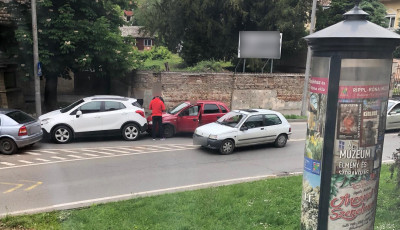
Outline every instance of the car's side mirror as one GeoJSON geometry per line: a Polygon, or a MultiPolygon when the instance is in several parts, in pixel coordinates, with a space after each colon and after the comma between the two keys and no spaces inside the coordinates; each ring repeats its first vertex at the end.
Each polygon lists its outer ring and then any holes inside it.
{"type": "Polygon", "coordinates": [[[76,118],[78,118],[82,115],[82,111],[78,110],[76,113],[76,118]]]}
{"type": "Polygon", "coordinates": [[[248,127],[244,125],[242,127],[241,125],[240,131],[244,131],[248,130],[248,127]]]}

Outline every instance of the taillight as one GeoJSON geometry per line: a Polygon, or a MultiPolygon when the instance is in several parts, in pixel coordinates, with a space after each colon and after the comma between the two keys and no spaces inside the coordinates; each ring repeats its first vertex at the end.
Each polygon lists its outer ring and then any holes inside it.
{"type": "Polygon", "coordinates": [[[291,126],[289,129],[289,132],[291,132],[291,126]]]}
{"type": "Polygon", "coordinates": [[[27,135],[27,130],[25,126],[23,126],[19,129],[18,136],[22,136],[27,135]]]}
{"type": "Polygon", "coordinates": [[[137,110],[136,113],[140,114],[144,119],[145,117],[144,112],[141,110],[137,110]]]}

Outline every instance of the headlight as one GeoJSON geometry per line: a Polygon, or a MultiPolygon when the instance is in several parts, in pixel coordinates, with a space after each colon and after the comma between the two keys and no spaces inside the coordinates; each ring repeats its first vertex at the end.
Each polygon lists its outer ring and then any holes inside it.
{"type": "Polygon", "coordinates": [[[50,122],[51,118],[47,118],[42,120],[41,119],[41,124],[44,125],[48,124],[50,122]]]}
{"type": "Polygon", "coordinates": [[[151,125],[152,125],[152,121],[149,121],[148,124],[151,125]]]}
{"type": "Polygon", "coordinates": [[[217,139],[217,135],[209,135],[209,139],[215,139],[216,140],[217,139]]]}

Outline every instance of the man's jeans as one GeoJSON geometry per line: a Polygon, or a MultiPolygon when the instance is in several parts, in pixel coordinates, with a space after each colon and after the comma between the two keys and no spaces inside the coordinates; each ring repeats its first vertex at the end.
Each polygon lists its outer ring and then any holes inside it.
{"type": "Polygon", "coordinates": [[[164,136],[162,124],[162,116],[152,116],[152,135],[153,139],[155,139],[157,135],[156,134],[156,130],[158,127],[158,135],[160,138],[164,138],[164,136]]]}

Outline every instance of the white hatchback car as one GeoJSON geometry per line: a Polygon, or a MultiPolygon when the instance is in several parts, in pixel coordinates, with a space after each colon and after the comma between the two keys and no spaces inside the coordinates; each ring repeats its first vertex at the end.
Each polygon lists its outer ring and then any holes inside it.
{"type": "Polygon", "coordinates": [[[213,123],[201,126],[196,129],[193,138],[193,144],[213,149],[219,149],[221,154],[231,154],[235,147],[245,146],[269,143],[274,143],[276,147],[284,147],[291,134],[291,127],[285,118],[281,113],[269,110],[259,109],[250,109],[246,110],[236,110],[229,112],[213,123]]]}
{"type": "Polygon", "coordinates": [[[64,108],[47,113],[39,117],[42,127],[46,134],[50,135],[53,141],[57,143],[68,143],[74,138],[84,136],[95,136],[122,135],[125,140],[135,140],[139,137],[140,133],[147,130],[147,121],[145,117],[144,110],[136,99],[118,96],[103,95],[105,96],[94,96],[81,99],[64,108]]]}

